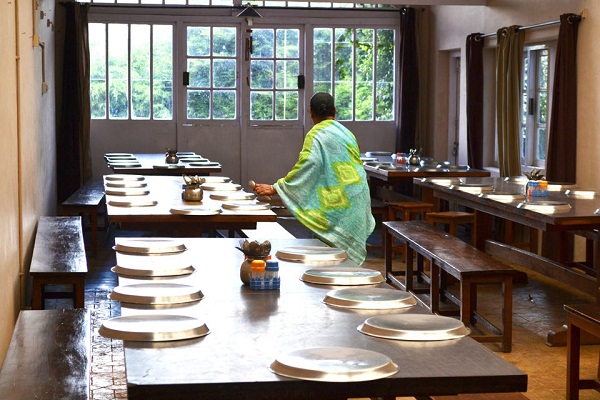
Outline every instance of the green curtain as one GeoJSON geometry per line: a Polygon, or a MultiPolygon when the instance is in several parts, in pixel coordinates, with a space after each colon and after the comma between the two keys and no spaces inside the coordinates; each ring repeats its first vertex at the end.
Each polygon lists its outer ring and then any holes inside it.
{"type": "Polygon", "coordinates": [[[521,167],[520,134],[520,98],[522,75],[524,35],[518,31],[518,25],[499,29],[497,33],[497,39],[496,60],[497,64],[496,75],[496,117],[498,144],[498,155],[500,176],[517,176],[522,174],[521,167]]]}

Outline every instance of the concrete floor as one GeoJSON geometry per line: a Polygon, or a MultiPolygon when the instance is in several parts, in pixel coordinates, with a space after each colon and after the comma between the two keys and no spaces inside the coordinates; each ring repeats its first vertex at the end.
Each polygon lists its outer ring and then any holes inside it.
{"type": "MultiPolygon", "coordinates": [[[[545,343],[548,331],[561,328],[566,323],[566,315],[563,309],[563,304],[588,303],[594,299],[538,274],[522,269],[528,276],[528,283],[515,285],[513,299],[513,348],[511,353],[500,352],[496,344],[486,344],[490,349],[528,374],[529,381],[528,390],[525,394],[529,399],[541,400],[564,399],[566,380],[566,347],[550,347],[545,343]]],[[[108,299],[108,295],[117,283],[116,275],[109,270],[115,263],[113,234],[109,239],[101,239],[97,255],[88,254],[89,273],[86,282],[86,306],[91,312],[93,322],[92,343],[92,353],[91,398],[95,400],[127,399],[122,341],[102,338],[97,332],[102,320],[120,314],[119,303],[108,299]]],[[[480,310],[491,318],[500,314],[499,305],[499,287],[490,286],[481,291],[479,302],[480,310]]],[[[596,345],[587,345],[582,347],[582,376],[592,377],[597,375],[600,346],[596,345]]],[[[383,261],[378,252],[372,251],[367,259],[365,267],[382,269],[383,261]]],[[[580,400],[600,399],[600,393],[590,390],[580,392],[580,400]]],[[[60,303],[47,303],[47,308],[63,307],[60,303]]],[[[117,231],[116,235],[128,235],[117,231]]]]}

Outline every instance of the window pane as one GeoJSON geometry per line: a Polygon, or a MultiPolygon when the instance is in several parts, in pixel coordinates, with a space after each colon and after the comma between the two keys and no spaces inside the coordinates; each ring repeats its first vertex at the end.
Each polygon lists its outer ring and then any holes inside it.
{"type": "Polygon", "coordinates": [[[276,120],[298,120],[298,94],[296,91],[292,92],[282,92],[280,91],[276,93],[276,120]]]}
{"type": "Polygon", "coordinates": [[[352,120],[353,114],[353,60],[353,31],[350,29],[335,29],[335,84],[334,88],[338,114],[337,118],[341,120],[352,120]]]}
{"type": "Polygon", "coordinates": [[[273,120],[273,96],[272,92],[251,92],[250,97],[250,118],[253,120],[273,120]]]}
{"type": "Polygon", "coordinates": [[[277,36],[277,58],[299,58],[299,30],[295,29],[278,29],[276,34],[277,36]]]}
{"type": "Polygon", "coordinates": [[[173,34],[173,27],[170,25],[154,25],[152,41],[153,47],[152,55],[153,59],[153,119],[168,120],[172,119],[173,95],[173,48],[172,44],[173,34]]]}
{"type": "Polygon", "coordinates": [[[206,27],[188,27],[187,32],[187,50],[188,56],[206,56],[210,55],[210,28],[206,27]]]}
{"type": "Polygon", "coordinates": [[[213,27],[213,56],[230,57],[236,57],[236,28],[224,27],[213,27]]]}
{"type": "Polygon", "coordinates": [[[132,24],[130,28],[131,34],[131,54],[130,58],[131,66],[130,70],[131,78],[131,92],[132,114],[132,119],[150,119],[150,25],[134,25],[132,24]]]}
{"type": "Polygon", "coordinates": [[[90,67],[90,90],[91,118],[106,118],[106,24],[98,23],[89,23],[89,29],[90,67]]]}
{"type": "Polygon", "coordinates": [[[299,65],[299,61],[289,61],[277,60],[276,63],[277,70],[276,73],[277,78],[276,89],[297,89],[298,85],[299,65]]]}
{"type": "Polygon", "coordinates": [[[108,58],[109,98],[109,118],[122,119],[128,118],[128,45],[129,39],[128,26],[125,24],[110,24],[108,28],[109,51],[108,58]]]}
{"type": "Polygon", "coordinates": [[[236,70],[236,63],[235,59],[219,59],[213,61],[213,86],[216,88],[235,88],[236,70]]]}
{"type": "Polygon", "coordinates": [[[376,120],[383,121],[393,120],[394,116],[394,70],[395,72],[394,44],[395,32],[391,29],[381,29],[377,31],[376,80],[376,120]]]}
{"type": "Polygon", "coordinates": [[[538,63],[539,87],[541,89],[547,89],[548,85],[548,65],[549,59],[548,54],[548,50],[540,50],[540,55],[538,63]]]}
{"type": "Polygon", "coordinates": [[[373,82],[366,82],[362,83],[356,83],[356,103],[355,120],[360,121],[364,121],[373,120],[373,82]]]}
{"type": "Polygon", "coordinates": [[[222,90],[220,91],[214,91],[213,96],[213,117],[217,119],[236,119],[236,92],[233,90],[222,90]]]}
{"type": "Polygon", "coordinates": [[[256,29],[252,31],[252,58],[274,58],[274,34],[272,29],[256,29]]]}
{"type": "Polygon", "coordinates": [[[211,76],[210,71],[210,59],[188,59],[188,69],[190,80],[189,87],[197,87],[206,88],[210,87],[210,80],[211,76]]]}
{"type": "Polygon", "coordinates": [[[208,119],[210,116],[210,92],[207,90],[189,90],[187,98],[187,115],[188,119],[208,119]]]}
{"type": "Polygon", "coordinates": [[[538,124],[542,124],[544,125],[546,124],[547,116],[547,92],[540,92],[538,95],[538,104],[539,102],[538,109],[538,124]]]}
{"type": "Polygon", "coordinates": [[[537,158],[540,160],[545,160],[546,156],[546,129],[545,127],[541,128],[540,126],[537,131],[538,144],[537,149],[537,158]]]}
{"type": "Polygon", "coordinates": [[[332,29],[325,28],[314,29],[314,82],[315,92],[322,91],[326,91],[322,89],[317,90],[317,88],[330,87],[327,92],[331,93],[332,67],[332,29]]]}
{"type": "Polygon", "coordinates": [[[355,120],[372,120],[374,105],[373,100],[374,60],[374,31],[371,29],[357,29],[356,32],[356,85],[355,120]]]}
{"type": "Polygon", "coordinates": [[[250,73],[251,83],[251,89],[272,89],[274,84],[273,79],[274,81],[273,61],[267,60],[252,60],[251,63],[251,69],[250,73]]]}

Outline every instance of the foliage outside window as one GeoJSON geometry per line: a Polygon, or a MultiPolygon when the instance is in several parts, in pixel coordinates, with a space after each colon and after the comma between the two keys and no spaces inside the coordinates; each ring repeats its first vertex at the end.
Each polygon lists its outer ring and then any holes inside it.
{"type": "Polygon", "coordinates": [[[521,116],[521,155],[523,164],[541,167],[545,165],[547,141],[548,105],[549,96],[548,92],[549,84],[549,50],[545,45],[526,48],[524,56],[523,81],[521,116]]]}
{"type": "Polygon", "coordinates": [[[91,115],[93,119],[107,119],[171,120],[173,116],[173,50],[172,45],[173,29],[171,25],[166,25],[103,23],[89,23],[90,61],[90,81],[91,115]]]}
{"type": "Polygon", "coordinates": [[[335,97],[338,114],[337,119],[351,121],[389,121],[394,119],[395,44],[395,31],[391,29],[347,28],[314,28],[314,60],[313,83],[315,92],[329,92],[335,97]]]}

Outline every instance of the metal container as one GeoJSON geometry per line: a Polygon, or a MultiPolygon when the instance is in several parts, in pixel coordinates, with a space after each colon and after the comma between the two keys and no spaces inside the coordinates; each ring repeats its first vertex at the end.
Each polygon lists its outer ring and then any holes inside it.
{"type": "Polygon", "coordinates": [[[387,314],[385,315],[380,315],[369,318],[357,328],[361,332],[367,335],[389,339],[412,341],[435,341],[457,339],[468,335],[470,332],[460,320],[454,318],[430,314],[387,314]]]}
{"type": "Polygon", "coordinates": [[[394,309],[399,309],[413,306],[417,304],[416,300],[409,292],[401,291],[396,289],[369,287],[353,288],[347,288],[329,291],[323,300],[324,303],[335,307],[353,309],[385,310],[394,309]]]}
{"type": "Polygon", "coordinates": [[[98,332],[104,337],[121,340],[155,342],[181,340],[195,338],[207,335],[209,331],[208,327],[201,320],[188,316],[155,314],[151,314],[122,316],[104,320],[98,332]]]}
{"type": "Polygon", "coordinates": [[[150,282],[152,283],[144,283],[118,286],[114,288],[111,294],[109,295],[110,299],[124,303],[155,305],[166,305],[195,302],[200,301],[204,296],[201,290],[193,286],[168,282],[166,283],[150,282]]]}
{"type": "Polygon", "coordinates": [[[323,246],[290,246],[277,251],[276,256],[278,258],[285,261],[289,261],[306,263],[317,262],[332,262],[339,263],[347,259],[347,253],[342,249],[323,246]]]}
{"type": "Polygon", "coordinates": [[[383,354],[364,349],[337,347],[323,347],[321,348],[310,348],[295,350],[280,356],[270,365],[270,370],[275,374],[287,377],[314,381],[333,382],[354,382],[380,379],[394,374],[398,371],[398,367],[390,358],[383,354]]]}
{"type": "Polygon", "coordinates": [[[364,268],[344,267],[319,267],[321,268],[310,269],[304,272],[301,278],[302,281],[309,283],[326,285],[345,286],[352,286],[369,285],[382,283],[386,280],[379,271],[364,268]]]}

